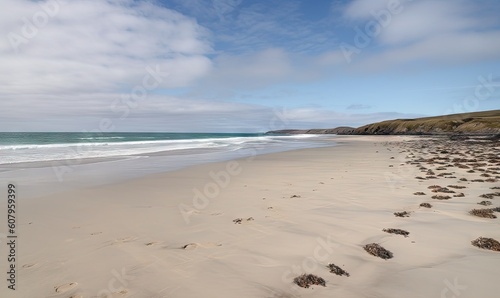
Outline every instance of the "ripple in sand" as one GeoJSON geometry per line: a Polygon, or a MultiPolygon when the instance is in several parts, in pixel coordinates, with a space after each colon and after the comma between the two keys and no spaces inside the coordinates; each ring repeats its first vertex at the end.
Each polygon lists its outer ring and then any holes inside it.
{"type": "Polygon", "coordinates": [[[59,293],[63,293],[67,291],[72,289],[78,285],[78,283],[74,282],[70,282],[72,283],[68,283],[57,286],[54,287],[55,291],[55,292],[59,293]]]}

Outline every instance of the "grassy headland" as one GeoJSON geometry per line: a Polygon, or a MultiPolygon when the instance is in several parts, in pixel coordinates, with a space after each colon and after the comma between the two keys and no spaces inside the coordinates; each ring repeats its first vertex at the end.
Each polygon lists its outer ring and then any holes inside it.
{"type": "Polygon", "coordinates": [[[275,134],[296,134],[300,133],[319,134],[333,134],[376,135],[429,135],[452,134],[477,135],[491,135],[500,134],[500,110],[487,111],[447,115],[412,119],[401,119],[389,120],[370,124],[355,128],[344,127],[332,129],[289,130],[273,131],[267,133],[275,134]]]}

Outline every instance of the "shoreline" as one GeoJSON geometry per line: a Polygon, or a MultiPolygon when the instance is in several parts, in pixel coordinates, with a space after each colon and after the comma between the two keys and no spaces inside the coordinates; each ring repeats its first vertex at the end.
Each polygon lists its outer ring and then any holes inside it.
{"type": "Polygon", "coordinates": [[[39,197],[63,191],[69,191],[110,184],[121,183],[153,174],[158,174],[175,171],[185,168],[204,164],[220,162],[247,157],[253,155],[260,155],[291,151],[306,148],[320,148],[326,146],[335,146],[335,139],[320,137],[308,143],[297,144],[287,143],[281,149],[274,145],[267,148],[253,147],[243,148],[238,150],[222,151],[216,148],[201,148],[159,151],[154,153],[92,158],[66,159],[8,164],[0,165],[0,179],[18,182],[29,187],[24,194],[29,197],[39,197]]]}
{"type": "MultiPolygon", "coordinates": [[[[408,162],[408,143],[427,141],[414,137],[350,136],[336,139],[337,146],[264,154],[250,158],[198,165],[166,173],[154,174],[120,183],[92,187],[19,203],[21,245],[19,249],[19,284],[23,284],[13,297],[174,297],[327,297],[334,295],[345,297],[427,297],[438,296],[456,281],[465,287],[460,297],[494,297],[498,291],[494,276],[500,261],[498,253],[475,248],[469,243],[480,235],[500,239],[499,219],[483,219],[466,214],[469,209],[478,206],[479,196],[496,183],[463,182],[465,197],[444,201],[432,200],[427,186],[436,183],[445,185],[459,179],[419,180],[420,171],[408,162]],[[326,280],[326,285],[303,289],[293,283],[293,278],[303,273],[316,274],[326,280]],[[383,260],[367,254],[361,246],[374,242],[379,243],[395,254],[392,260],[383,260]],[[334,275],[325,267],[331,262],[350,273],[350,277],[334,275]],[[401,228],[411,232],[408,237],[383,233],[382,228],[401,228]],[[410,218],[397,218],[392,213],[405,210],[411,213],[410,218]],[[432,202],[433,209],[419,208],[421,202],[432,202]],[[424,191],[427,196],[414,196],[417,191],[424,191]]],[[[452,169],[461,175],[465,170],[452,169]]]]}

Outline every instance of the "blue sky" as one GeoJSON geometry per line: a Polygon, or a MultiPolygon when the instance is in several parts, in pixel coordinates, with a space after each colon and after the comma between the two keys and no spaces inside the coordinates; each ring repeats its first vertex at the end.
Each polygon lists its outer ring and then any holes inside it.
{"type": "Polygon", "coordinates": [[[500,109],[500,2],[492,0],[355,0],[275,1],[245,0],[164,0],[159,1],[117,0],[30,1],[26,0],[0,0],[0,6],[9,8],[0,11],[0,101],[0,131],[197,131],[252,132],[286,128],[325,128],[343,125],[356,126],[387,119],[500,109]]]}

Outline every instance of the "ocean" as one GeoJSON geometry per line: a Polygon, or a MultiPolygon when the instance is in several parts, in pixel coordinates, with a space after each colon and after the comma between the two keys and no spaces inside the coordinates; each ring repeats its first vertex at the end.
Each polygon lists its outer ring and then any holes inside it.
{"type": "Polygon", "coordinates": [[[25,185],[27,193],[39,195],[68,189],[112,183],[157,173],[175,170],[194,165],[247,157],[262,154],[336,145],[331,136],[309,135],[293,135],[289,136],[235,133],[138,133],[134,132],[98,133],[54,132],[0,132],[0,180],[5,181],[13,181],[25,185]]]}
{"type": "Polygon", "coordinates": [[[198,133],[79,133],[57,132],[46,133],[36,132],[0,133],[0,164],[8,164],[26,162],[64,160],[109,157],[128,156],[166,151],[178,151],[201,148],[209,149],[218,148],[222,150],[232,150],[243,148],[245,143],[264,141],[272,141],[260,134],[198,133]]]}

